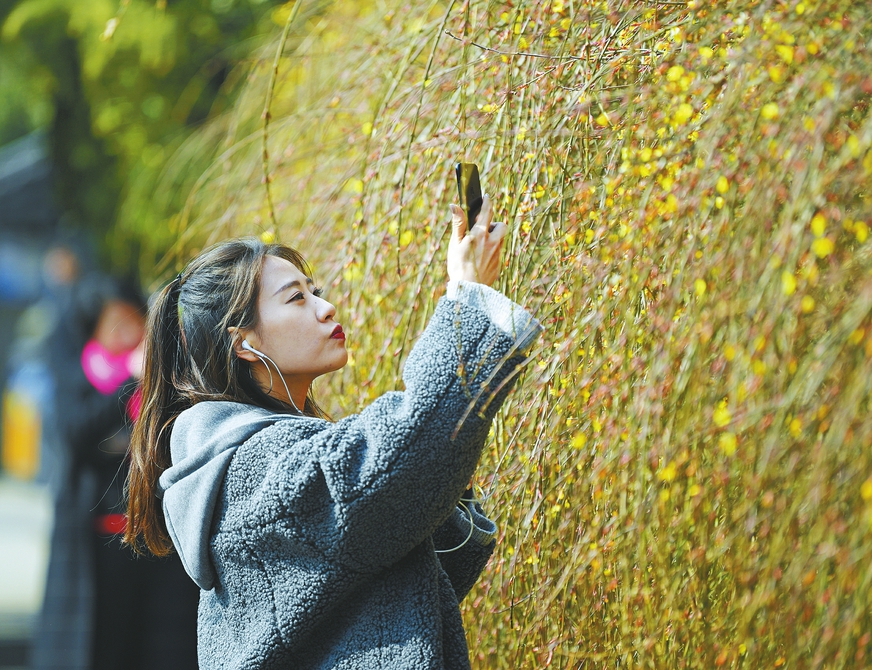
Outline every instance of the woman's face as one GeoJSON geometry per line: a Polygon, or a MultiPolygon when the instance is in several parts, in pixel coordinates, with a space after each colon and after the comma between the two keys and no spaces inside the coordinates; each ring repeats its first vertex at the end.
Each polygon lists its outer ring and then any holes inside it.
{"type": "Polygon", "coordinates": [[[263,263],[260,292],[258,300],[258,326],[244,334],[250,345],[273,359],[288,383],[296,382],[307,387],[317,376],[343,368],[348,359],[344,334],[334,318],[335,306],[312,293],[317,291],[308,277],[289,261],[273,256],[266,256],[263,263]]]}

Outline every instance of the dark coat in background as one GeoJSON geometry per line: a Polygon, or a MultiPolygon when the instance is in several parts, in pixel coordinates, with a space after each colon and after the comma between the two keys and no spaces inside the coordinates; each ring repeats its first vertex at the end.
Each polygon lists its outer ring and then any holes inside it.
{"type": "Polygon", "coordinates": [[[33,639],[31,665],[34,670],[50,669],[131,668],[196,668],[196,612],[199,591],[185,573],[176,555],[163,559],[135,557],[113,532],[99,529],[102,518],[123,513],[123,488],[127,473],[127,452],[131,425],[125,407],[136,387],[131,378],[108,396],[98,392],[82,369],[81,352],[93,324],[93,313],[86,300],[70,305],[50,343],[49,357],[56,380],[55,417],[57,430],[67,451],[55,504],[55,518],[43,606],[33,639]],[[156,598],[164,600],[161,610],[154,606],[156,598]]]}

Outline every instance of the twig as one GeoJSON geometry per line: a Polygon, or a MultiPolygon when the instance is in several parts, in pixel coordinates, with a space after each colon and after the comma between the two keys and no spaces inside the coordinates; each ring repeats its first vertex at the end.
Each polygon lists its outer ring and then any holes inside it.
{"type": "Polygon", "coordinates": [[[268,131],[270,119],[270,109],[278,71],[279,63],[289,34],[290,28],[299,11],[303,0],[296,0],[283,29],[275,57],[268,87],[263,114],[264,122],[262,140],[262,158],[263,176],[269,214],[273,227],[277,229],[277,224],[271,192],[268,159],[269,161],[268,146],[268,131]]]}
{"type": "Polygon", "coordinates": [[[470,40],[464,40],[447,30],[442,31],[455,40],[472,45],[486,51],[506,56],[516,56],[540,58],[552,60],[567,60],[574,61],[583,60],[581,57],[572,55],[568,56],[553,56],[545,54],[540,54],[529,52],[510,52],[502,51],[482,45],[470,40]]]}

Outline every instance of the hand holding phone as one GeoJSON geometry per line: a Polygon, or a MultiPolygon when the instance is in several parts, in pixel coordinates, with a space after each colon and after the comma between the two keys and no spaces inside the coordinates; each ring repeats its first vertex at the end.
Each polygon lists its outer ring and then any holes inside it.
{"type": "Polygon", "coordinates": [[[481,210],[483,201],[477,164],[467,163],[457,163],[455,169],[461,206],[467,213],[468,230],[473,227],[481,210]]]}
{"type": "Polygon", "coordinates": [[[492,208],[489,198],[486,202],[482,195],[477,167],[473,164],[458,163],[455,168],[460,196],[461,206],[451,205],[452,219],[452,233],[448,248],[447,263],[448,275],[451,280],[474,282],[490,286],[498,279],[502,266],[500,259],[503,240],[507,233],[507,225],[503,222],[492,222],[492,208]],[[473,228],[477,218],[481,218],[480,225],[473,228]]]}

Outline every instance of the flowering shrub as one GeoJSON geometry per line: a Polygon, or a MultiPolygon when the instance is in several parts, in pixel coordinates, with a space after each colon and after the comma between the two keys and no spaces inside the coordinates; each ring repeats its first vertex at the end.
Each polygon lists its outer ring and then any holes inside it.
{"type": "Polygon", "coordinates": [[[872,377],[872,248],[869,241],[872,115],[871,11],[848,0],[671,2],[553,1],[549,3],[467,0],[416,5],[301,6],[281,47],[273,42],[252,58],[238,104],[183,146],[165,180],[187,196],[183,204],[166,203],[179,243],[165,263],[214,238],[247,233],[279,238],[304,250],[339,311],[352,354],[351,364],[319,390],[341,415],[399,384],[402,361],[441,294],[449,229],[447,204],[457,199],[451,166],[457,159],[478,162],[498,216],[510,224],[501,289],[536,313],[548,327],[522,383],[496,421],[477,480],[502,530],[494,560],[464,608],[475,668],[560,668],[863,667],[872,648],[872,421],[868,410],[872,377]]]}

